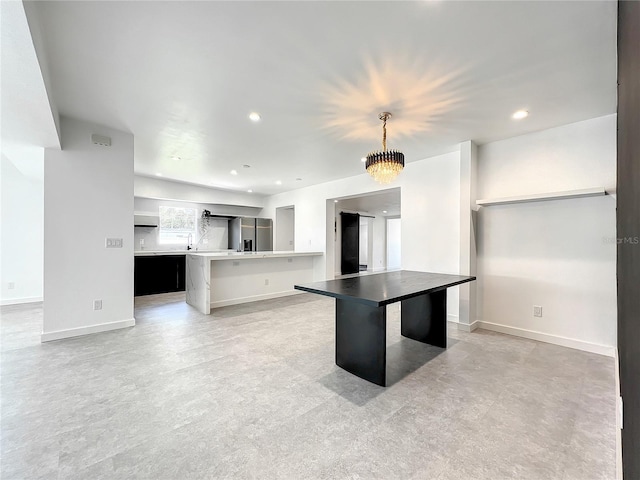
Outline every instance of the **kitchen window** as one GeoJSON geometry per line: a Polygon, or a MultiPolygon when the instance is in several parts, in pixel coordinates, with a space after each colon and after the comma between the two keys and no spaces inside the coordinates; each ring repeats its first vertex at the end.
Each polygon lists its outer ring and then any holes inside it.
{"type": "Polygon", "coordinates": [[[159,239],[159,244],[174,244],[187,245],[189,241],[193,242],[195,240],[197,223],[196,216],[196,209],[179,207],[159,206],[159,213],[160,220],[159,239]]]}

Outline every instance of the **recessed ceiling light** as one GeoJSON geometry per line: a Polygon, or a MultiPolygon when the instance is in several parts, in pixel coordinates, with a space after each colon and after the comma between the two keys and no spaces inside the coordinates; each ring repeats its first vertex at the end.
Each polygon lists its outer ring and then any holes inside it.
{"type": "Polygon", "coordinates": [[[385,210],[384,209],[382,213],[386,214],[388,212],[385,210]]]}
{"type": "Polygon", "coordinates": [[[155,174],[157,175],[155,176],[157,176],[161,177],[163,174],[159,172],[155,174]]]}
{"type": "Polygon", "coordinates": [[[239,173],[234,169],[230,171],[230,174],[232,175],[236,175],[239,173]]]}
{"type": "Polygon", "coordinates": [[[249,115],[249,119],[254,122],[256,122],[260,121],[261,117],[259,113],[255,112],[251,112],[249,115]]]}
{"type": "Polygon", "coordinates": [[[512,116],[513,119],[522,119],[526,118],[529,114],[529,112],[525,110],[517,110],[512,116]]]}
{"type": "Polygon", "coordinates": [[[247,164],[245,164],[244,163],[243,168],[250,168],[251,166],[247,164]]]}
{"type": "Polygon", "coordinates": [[[338,203],[338,202],[337,198],[335,201],[334,199],[334,203],[338,203]]]}
{"type": "Polygon", "coordinates": [[[278,179],[275,183],[277,184],[275,185],[282,185],[282,182],[279,180],[278,179]]]}
{"type": "Polygon", "coordinates": [[[171,159],[175,161],[179,161],[182,160],[181,157],[177,156],[172,156],[171,159]]]}
{"type": "Polygon", "coordinates": [[[296,181],[302,181],[302,178],[296,178],[296,181]]]}
{"type": "Polygon", "coordinates": [[[361,162],[364,162],[362,163],[366,162],[366,157],[361,157],[361,162]]]}
{"type": "Polygon", "coordinates": [[[252,189],[248,189],[247,191],[248,193],[252,193],[252,189]]]}

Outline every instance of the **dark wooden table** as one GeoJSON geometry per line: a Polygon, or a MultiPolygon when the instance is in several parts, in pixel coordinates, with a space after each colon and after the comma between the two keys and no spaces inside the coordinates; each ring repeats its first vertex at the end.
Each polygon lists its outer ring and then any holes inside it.
{"type": "Polygon", "coordinates": [[[447,321],[446,302],[446,288],[472,281],[477,277],[452,275],[402,270],[305,284],[295,285],[295,289],[336,298],[336,364],[347,371],[376,384],[386,387],[386,305],[401,301],[401,335],[421,342],[445,348],[447,344],[446,325],[447,321]]]}

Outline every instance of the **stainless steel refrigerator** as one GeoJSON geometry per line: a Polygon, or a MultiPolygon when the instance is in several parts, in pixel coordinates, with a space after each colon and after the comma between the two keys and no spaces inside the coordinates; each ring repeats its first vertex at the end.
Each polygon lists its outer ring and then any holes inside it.
{"type": "Polygon", "coordinates": [[[239,251],[273,251],[273,232],[272,219],[257,218],[249,217],[237,217],[229,221],[229,248],[239,251]]]}

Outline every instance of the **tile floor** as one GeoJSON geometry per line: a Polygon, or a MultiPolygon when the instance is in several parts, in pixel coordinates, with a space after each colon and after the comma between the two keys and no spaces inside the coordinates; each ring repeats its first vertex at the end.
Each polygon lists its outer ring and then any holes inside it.
{"type": "Polygon", "coordinates": [[[450,329],[448,350],[427,346],[399,336],[399,308],[390,306],[388,336],[388,388],[379,387],[346,373],[334,365],[333,334],[333,300],[308,294],[218,309],[210,316],[203,316],[185,304],[183,293],[136,298],[137,327],[40,345],[42,305],[2,307],[1,374],[1,479],[16,479],[366,479],[615,480],[615,392],[613,359],[547,344],[484,331],[469,334],[450,329]]]}

